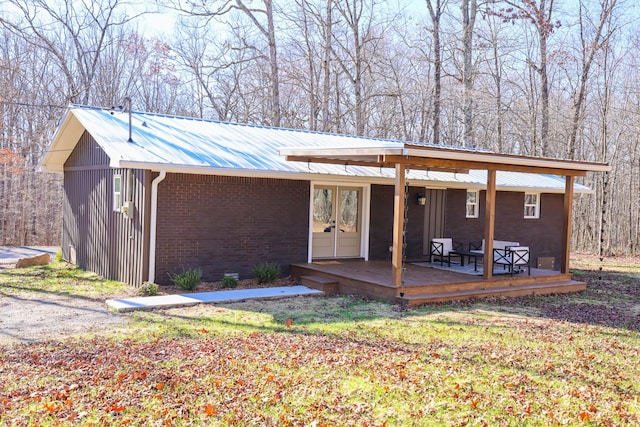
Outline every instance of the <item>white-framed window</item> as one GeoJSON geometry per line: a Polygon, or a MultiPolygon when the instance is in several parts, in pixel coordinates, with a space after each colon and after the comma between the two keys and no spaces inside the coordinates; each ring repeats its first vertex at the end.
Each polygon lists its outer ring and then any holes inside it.
{"type": "Polygon", "coordinates": [[[466,218],[478,218],[479,208],[479,190],[467,190],[466,197],[466,218]]]}
{"type": "Polygon", "coordinates": [[[524,219],[538,219],[540,216],[540,194],[536,193],[525,193],[524,202],[524,219]]]}
{"type": "Polygon", "coordinates": [[[119,174],[115,174],[113,177],[113,211],[120,211],[122,207],[122,176],[119,174]]]}

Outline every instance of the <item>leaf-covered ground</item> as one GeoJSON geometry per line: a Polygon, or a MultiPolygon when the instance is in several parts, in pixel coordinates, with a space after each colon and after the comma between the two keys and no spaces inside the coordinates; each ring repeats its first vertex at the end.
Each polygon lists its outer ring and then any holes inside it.
{"type": "Polygon", "coordinates": [[[488,425],[640,425],[640,285],[636,272],[590,272],[585,269],[575,273],[590,284],[586,292],[565,296],[486,300],[473,303],[437,305],[401,312],[393,305],[345,297],[294,299],[132,313],[128,327],[93,336],[25,345],[0,346],[0,425],[316,425],[488,425]]]}

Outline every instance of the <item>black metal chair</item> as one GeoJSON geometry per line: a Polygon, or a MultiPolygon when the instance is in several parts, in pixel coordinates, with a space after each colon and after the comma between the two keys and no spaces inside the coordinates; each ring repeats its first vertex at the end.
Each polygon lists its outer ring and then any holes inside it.
{"type": "Polygon", "coordinates": [[[517,246],[513,247],[507,247],[503,249],[493,249],[493,265],[501,265],[505,268],[508,268],[508,273],[512,275],[518,267],[518,273],[520,268],[526,266],[528,273],[530,277],[530,254],[529,247],[523,246],[517,246]]]}
{"type": "Polygon", "coordinates": [[[458,242],[453,242],[451,238],[436,238],[431,240],[430,249],[429,262],[433,264],[434,258],[438,258],[442,267],[445,260],[450,268],[451,265],[451,257],[453,256],[462,257],[455,252],[463,249],[463,245],[458,242]]]}

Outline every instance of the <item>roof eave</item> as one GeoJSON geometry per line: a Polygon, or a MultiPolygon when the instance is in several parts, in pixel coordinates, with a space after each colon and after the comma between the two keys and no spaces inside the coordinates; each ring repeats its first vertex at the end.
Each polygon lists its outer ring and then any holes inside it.
{"type": "Polygon", "coordinates": [[[54,173],[64,173],[64,165],[78,142],[85,129],[84,127],[75,116],[70,108],[65,114],[47,149],[38,166],[39,171],[54,173]]]}
{"type": "MultiPolygon", "coordinates": [[[[270,178],[294,180],[329,180],[342,181],[346,179],[359,182],[374,184],[389,185],[393,184],[394,179],[389,177],[352,176],[347,178],[347,176],[324,173],[307,173],[296,171],[280,171],[254,170],[230,168],[216,168],[209,166],[178,165],[122,160],[111,165],[115,168],[127,168],[147,170],[154,172],[164,171],[168,173],[176,173],[206,175],[214,175],[259,178],[270,178]]],[[[433,181],[421,179],[411,179],[411,186],[423,186],[428,188],[453,189],[474,189],[483,190],[487,188],[485,183],[470,183],[450,181],[433,181]]],[[[502,191],[564,194],[564,188],[536,187],[523,187],[503,185],[497,185],[497,190],[502,191]]],[[[593,190],[575,188],[573,193],[582,194],[591,194],[593,190]]]]}

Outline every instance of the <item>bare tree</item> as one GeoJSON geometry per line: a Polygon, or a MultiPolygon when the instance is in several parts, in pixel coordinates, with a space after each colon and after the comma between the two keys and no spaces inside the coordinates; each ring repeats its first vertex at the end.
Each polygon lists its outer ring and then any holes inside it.
{"type": "Polygon", "coordinates": [[[587,92],[587,82],[589,78],[592,65],[596,54],[605,46],[615,30],[615,28],[611,21],[614,10],[617,4],[617,0],[603,0],[600,4],[600,10],[598,22],[590,22],[593,27],[593,35],[591,40],[587,40],[587,30],[585,20],[589,21],[589,13],[585,9],[584,2],[581,0],[579,4],[580,47],[581,63],[579,78],[579,86],[574,96],[573,107],[573,114],[569,139],[567,154],[570,159],[576,159],[576,144],[577,136],[583,113],[583,108],[587,92]]]}
{"type": "MultiPolygon", "coordinates": [[[[540,155],[549,156],[549,119],[550,87],[548,71],[548,47],[549,39],[554,30],[561,25],[559,20],[553,20],[554,6],[554,0],[504,0],[509,7],[491,11],[506,20],[530,22],[534,27],[538,38],[538,63],[536,64],[533,59],[529,59],[529,66],[539,75],[540,81],[541,122],[540,129],[540,155]]],[[[532,152],[536,153],[538,151],[535,146],[532,152]]]]}
{"type": "Polygon", "coordinates": [[[473,66],[472,62],[473,52],[473,35],[477,12],[477,0],[462,0],[461,7],[463,34],[463,67],[462,72],[463,94],[463,123],[464,129],[463,146],[472,146],[473,142],[472,138],[473,128],[473,66]]]}
{"type": "Polygon", "coordinates": [[[66,78],[67,88],[66,97],[68,101],[86,104],[91,100],[91,93],[99,64],[99,59],[105,45],[116,42],[110,37],[112,29],[124,25],[141,14],[126,16],[119,12],[121,0],[111,0],[96,1],[88,0],[75,1],[67,0],[54,4],[45,0],[11,0],[10,2],[2,1],[0,6],[16,12],[0,15],[0,24],[10,31],[52,55],[57,61],[57,66],[66,78]]]}
{"type": "Polygon", "coordinates": [[[338,34],[338,31],[334,31],[333,35],[335,42],[335,50],[339,49],[341,53],[336,55],[338,60],[337,62],[353,89],[353,109],[355,117],[355,134],[364,136],[366,123],[365,112],[366,107],[365,84],[366,75],[371,75],[370,60],[375,54],[373,50],[374,42],[380,35],[374,27],[374,9],[376,5],[376,0],[343,0],[336,3],[336,9],[341,16],[346,27],[344,34],[338,34]]]}
{"type": "Polygon", "coordinates": [[[184,6],[181,0],[172,1],[172,7],[179,11],[185,12],[191,16],[205,18],[209,20],[226,15],[233,11],[239,11],[246,16],[266,41],[268,50],[267,55],[270,73],[270,101],[271,111],[270,124],[274,126],[280,126],[282,116],[280,102],[280,84],[278,54],[274,16],[274,7],[273,0],[261,0],[263,8],[254,7],[243,0],[231,0],[220,2],[204,2],[198,3],[187,1],[184,6]]]}
{"type": "Polygon", "coordinates": [[[434,73],[433,77],[434,81],[433,106],[432,112],[433,122],[433,144],[440,144],[441,106],[442,78],[442,56],[441,33],[441,21],[447,1],[448,0],[426,0],[427,7],[431,21],[431,26],[430,30],[433,42],[433,65],[434,73]]]}

